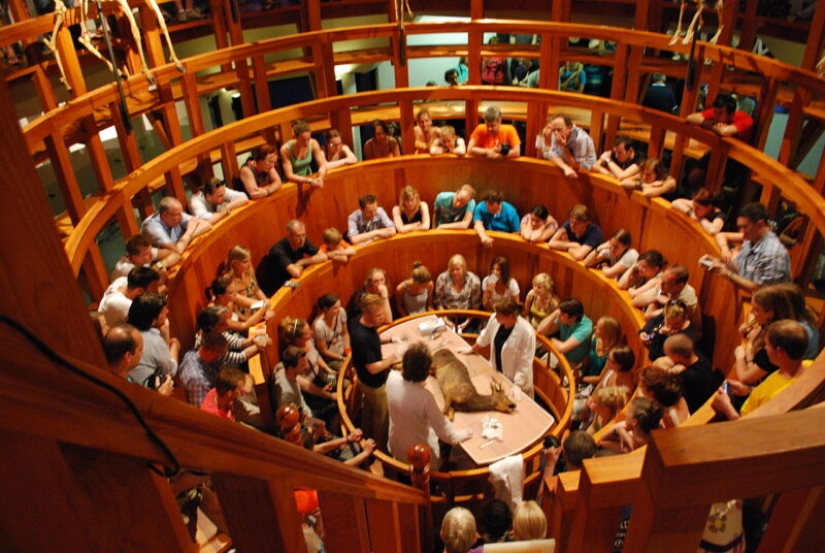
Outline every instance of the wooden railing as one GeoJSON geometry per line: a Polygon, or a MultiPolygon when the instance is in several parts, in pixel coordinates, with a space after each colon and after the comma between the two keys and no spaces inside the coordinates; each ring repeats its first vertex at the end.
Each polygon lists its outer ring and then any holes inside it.
{"type": "MultiPolygon", "coordinates": [[[[135,205],[144,216],[153,210],[148,193],[162,187],[181,199],[185,193],[185,175],[194,171],[208,177],[218,162],[229,179],[238,173],[235,155],[257,142],[288,136],[289,121],[297,116],[311,118],[315,131],[333,127],[348,129],[379,116],[402,122],[404,149],[412,150],[412,128],[416,100],[441,101],[433,107],[434,115],[464,118],[468,129],[474,127],[484,100],[502,103],[506,117],[527,121],[527,154],[533,154],[533,138],[543,125],[547,107],[562,107],[575,115],[577,122],[590,129],[600,150],[621,130],[650,143],[649,154],[658,156],[665,147],[673,152],[672,173],[680,174],[686,157],[711,148],[710,185],[720,186],[723,172],[717,170],[729,156],[755,168],[754,180],[763,186],[762,199],[773,208],[782,197],[796,202],[800,210],[808,205],[784,184],[791,172],[762,171],[763,161],[752,164],[752,156],[738,151],[739,143],[693,129],[670,117],[615,101],[637,102],[646,75],[655,70],[683,78],[688,68],[682,63],[665,62],[651,54],[668,50],[685,51],[685,46],[668,47],[668,37],[639,31],[557,23],[475,21],[468,23],[410,24],[405,27],[407,35],[467,32],[470,48],[458,45],[406,48],[409,59],[469,54],[471,67],[492,51],[481,45],[481,37],[506,25],[512,32],[540,34],[543,45],[524,52],[514,45],[497,47],[502,55],[538,57],[543,67],[556,67],[563,58],[611,66],[614,76],[610,102],[594,98],[503,88],[496,90],[427,88],[400,98],[393,91],[361,99],[363,95],[340,97],[338,103],[314,103],[265,115],[265,125],[247,117],[239,127],[222,126],[219,139],[188,151],[139,187],[123,186],[135,177],[114,178],[98,133],[113,123],[118,131],[119,155],[129,172],[145,169],[134,134],[126,134],[119,112],[115,87],[98,88],[56,110],[56,101],[47,102],[45,115],[26,127],[27,144],[35,160],[50,159],[75,233],[88,237],[90,229],[80,224],[85,215],[97,211],[81,193],[67,148],[78,141],[87,144],[100,195],[125,193],[117,207],[110,203],[106,215],[116,218],[124,235],[133,233],[137,225],[129,205],[135,205]],[[560,47],[571,36],[590,36],[618,42],[616,53],[598,57],[560,47]]],[[[320,99],[334,95],[332,66],[350,63],[392,61],[398,87],[409,83],[408,67],[398,59],[398,27],[389,24],[306,33],[237,46],[185,59],[185,74],[168,64],[155,68],[157,87],[153,90],[142,76],[123,82],[130,115],[149,114],[159,139],[167,149],[182,147],[184,134],[175,112],[175,101],[183,101],[193,136],[199,135],[208,127],[198,99],[228,86],[238,90],[245,114],[266,113],[271,105],[267,86],[277,78],[310,74],[320,99]],[[382,47],[361,49],[350,45],[366,39],[381,41],[382,47]]],[[[795,167],[818,125],[805,125],[805,121],[824,121],[825,82],[809,72],[738,50],[701,43],[696,58],[711,60],[713,65],[699,64],[697,80],[710,83],[711,95],[724,88],[758,96],[756,148],[764,147],[775,106],[785,105],[790,111],[779,157],[781,164],[795,167]],[[760,74],[746,83],[726,80],[745,71],[760,74]]],[[[811,225],[794,258],[796,274],[804,274],[820,243],[817,231],[811,225]]],[[[106,278],[98,255],[85,260],[91,295],[97,297],[106,278]]],[[[696,103],[696,90],[684,90],[681,115],[691,112],[696,103]]],[[[820,194],[825,186],[825,169],[821,165],[812,179],[813,189],[820,194]]],[[[6,34],[18,40],[25,29],[11,26],[0,31],[0,43],[6,34]]],[[[551,90],[557,87],[553,71],[546,71],[542,88],[551,90]]]]}

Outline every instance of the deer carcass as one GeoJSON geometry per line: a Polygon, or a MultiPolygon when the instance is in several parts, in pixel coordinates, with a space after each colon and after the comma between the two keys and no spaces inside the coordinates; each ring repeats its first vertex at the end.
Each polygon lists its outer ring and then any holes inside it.
{"type": "Polygon", "coordinates": [[[443,411],[449,420],[453,420],[455,411],[466,412],[489,411],[493,410],[507,413],[511,413],[516,406],[512,399],[504,392],[501,381],[494,376],[491,381],[492,395],[480,395],[471,381],[467,367],[449,349],[439,349],[433,355],[433,369],[444,398],[444,407],[443,411]]]}

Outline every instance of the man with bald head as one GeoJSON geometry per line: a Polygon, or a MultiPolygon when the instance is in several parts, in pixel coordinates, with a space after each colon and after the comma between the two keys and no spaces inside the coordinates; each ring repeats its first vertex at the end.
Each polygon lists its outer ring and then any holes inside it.
{"type": "Polygon", "coordinates": [[[157,212],[146,218],[141,225],[141,233],[156,247],[182,254],[186,248],[194,238],[210,230],[211,226],[210,222],[195,218],[183,211],[183,206],[177,198],[167,196],[161,200],[157,212]]]}
{"type": "Polygon", "coordinates": [[[128,374],[139,362],[143,353],[143,339],[138,329],[129,324],[123,324],[111,328],[103,339],[103,349],[111,372],[127,380],[128,374]]]}
{"type": "Polygon", "coordinates": [[[326,261],[329,256],[307,239],[306,228],[303,222],[297,219],[290,221],[287,225],[287,236],[273,245],[268,254],[261,261],[256,271],[256,276],[259,286],[268,297],[273,294],[290,279],[298,279],[308,266],[326,261]]]}

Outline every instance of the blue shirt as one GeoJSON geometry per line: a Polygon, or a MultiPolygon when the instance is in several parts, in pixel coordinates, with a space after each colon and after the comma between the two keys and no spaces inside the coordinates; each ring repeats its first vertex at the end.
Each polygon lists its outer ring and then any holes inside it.
{"type": "Polygon", "coordinates": [[[482,221],[485,230],[515,233],[520,231],[520,220],[515,208],[506,201],[501,201],[501,210],[495,215],[491,214],[488,210],[486,201],[481,201],[475,208],[473,217],[473,221],[482,221]]]}

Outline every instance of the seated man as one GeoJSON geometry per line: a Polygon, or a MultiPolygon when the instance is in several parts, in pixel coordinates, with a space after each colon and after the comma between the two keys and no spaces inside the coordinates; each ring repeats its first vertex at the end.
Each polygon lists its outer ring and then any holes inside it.
{"type": "Polygon", "coordinates": [[[111,276],[112,282],[118,278],[127,276],[131,269],[137,266],[147,267],[151,266],[160,272],[160,283],[161,287],[166,281],[166,268],[178,261],[179,255],[169,250],[160,250],[156,248],[141,234],[137,234],[128,239],[125,244],[126,253],[116,264],[111,276]]]}
{"type": "Polygon", "coordinates": [[[550,153],[550,160],[563,170],[566,177],[573,179],[578,179],[577,169],[590,170],[597,160],[593,140],[585,131],[574,124],[569,116],[561,114],[556,114],[549,117],[548,125],[552,134],[550,153]]]}
{"type": "Polygon", "coordinates": [[[584,313],[584,307],[578,299],[568,298],[560,301],[558,309],[540,322],[536,332],[549,337],[558,331],[559,338],[551,337],[551,342],[560,353],[564,354],[573,369],[587,358],[590,352],[593,329],[593,323],[584,313]]]}
{"type": "Polygon", "coordinates": [[[744,242],[738,255],[730,262],[706,255],[699,259],[700,264],[707,266],[709,270],[721,272],[736,286],[746,291],[751,292],[764,285],[791,281],[790,268],[790,257],[787,250],[769,226],[767,209],[759,203],[754,202],[746,205],[740,210],[736,223],[744,237],[744,242]]]}
{"type": "Polygon", "coordinates": [[[606,175],[615,177],[620,180],[626,179],[634,176],[639,173],[641,160],[635,150],[635,141],[627,136],[619,135],[614,141],[613,150],[604,152],[600,157],[598,162],[592,168],[593,171],[606,175]]]}
{"type": "Polygon", "coordinates": [[[737,395],[750,395],[737,414],[730,397],[724,387],[714,396],[712,404],[714,410],[730,420],[736,420],[768,402],[791,384],[804,370],[802,359],[808,343],[807,333],[802,325],[795,321],[784,319],[773,323],[768,327],[765,337],[765,346],[770,362],[779,367],[777,371],[773,372],[760,384],[751,390],[747,385],[735,380],[728,380],[730,393],[737,395]]]}
{"type": "Polygon", "coordinates": [[[468,154],[479,157],[496,158],[519,158],[521,141],[514,126],[501,123],[501,110],[495,106],[490,106],[484,113],[484,123],[478,125],[471,135],[467,147],[468,154]]]}
{"type": "Polygon", "coordinates": [[[514,207],[503,199],[503,193],[498,190],[491,190],[485,193],[483,201],[476,205],[473,215],[474,228],[484,246],[491,247],[494,239],[487,235],[487,230],[514,233],[520,233],[520,219],[514,207]]]}
{"type": "Polygon", "coordinates": [[[223,181],[213,178],[204,184],[202,190],[194,194],[189,201],[190,209],[195,217],[214,223],[230,214],[231,210],[247,203],[249,200],[245,193],[228,189],[223,181]]]}
{"type": "Polygon", "coordinates": [[[261,199],[269,196],[278,190],[282,185],[281,179],[276,169],[278,158],[278,153],[274,146],[268,144],[256,148],[240,169],[240,181],[248,197],[253,200],[261,199]]]}
{"type": "Polygon", "coordinates": [[[210,390],[214,388],[217,375],[223,367],[223,360],[227,347],[227,342],[223,335],[217,332],[204,333],[197,349],[188,351],[184,356],[180,364],[179,377],[186,393],[187,402],[199,409],[210,390]]]}
{"type": "Polygon", "coordinates": [[[463,184],[457,192],[442,192],[437,195],[434,204],[434,211],[432,219],[434,223],[434,228],[463,230],[469,228],[472,221],[473,214],[476,204],[474,199],[476,192],[474,188],[468,184],[463,184]]]}
{"type": "Polygon", "coordinates": [[[683,387],[683,395],[688,405],[689,412],[693,413],[697,410],[714,394],[714,377],[710,362],[702,355],[694,350],[693,340],[685,334],[676,334],[666,339],[664,345],[664,353],[675,365],[668,371],[672,373],[681,374],[683,387]]]}
{"type": "Polygon", "coordinates": [[[686,267],[680,264],[673,264],[663,271],[659,286],[655,291],[650,302],[645,308],[644,320],[650,320],[662,314],[665,305],[675,300],[681,300],[688,309],[692,327],[697,336],[701,336],[701,327],[702,323],[701,312],[698,306],[698,299],[694,288],[688,283],[689,273],[686,267]]]}
{"type": "Polygon", "coordinates": [[[371,125],[373,129],[373,137],[366,142],[363,147],[363,160],[367,160],[393,157],[397,157],[401,155],[398,141],[389,133],[387,124],[382,120],[373,120],[371,125]]]}
{"type": "Polygon", "coordinates": [[[307,239],[305,224],[299,220],[291,220],[287,225],[287,236],[272,246],[269,252],[261,261],[256,270],[256,279],[265,295],[270,297],[291,278],[299,278],[307,266],[323,262],[328,259],[327,254],[320,252],[318,248],[307,239]]]}
{"type": "Polygon", "coordinates": [[[549,248],[567,251],[576,261],[581,261],[595,248],[603,243],[603,234],[601,228],[590,222],[589,209],[584,205],[578,204],[571,209],[568,220],[564,222],[549,241],[549,248]]]}
{"type": "MultiPolygon", "coordinates": [[[[686,118],[686,122],[708,129],[723,137],[735,137],[749,144],[754,123],[751,116],[737,108],[737,102],[731,94],[723,93],[716,97],[711,107],[703,111],[691,114],[686,118]]],[[[688,181],[694,190],[706,185],[705,179],[711,152],[706,152],[700,159],[697,167],[689,172],[688,181]]],[[[728,160],[725,170],[725,180],[730,183],[739,178],[746,169],[742,164],[733,160],[728,160]]]]}
{"type": "Polygon", "coordinates": [[[130,307],[134,299],[147,292],[157,292],[161,275],[153,268],[139,266],[132,268],[127,276],[117,278],[109,285],[99,303],[98,310],[105,318],[107,325],[111,328],[126,323],[130,307]]]}
{"type": "Polygon", "coordinates": [[[243,389],[245,384],[247,375],[238,369],[232,367],[222,368],[216,377],[215,382],[215,387],[208,392],[200,408],[205,411],[229,420],[235,421],[234,411],[235,403],[243,393],[243,389]]]}
{"type": "Polygon", "coordinates": [[[143,339],[141,334],[133,325],[123,324],[110,329],[103,339],[103,348],[110,371],[114,374],[124,379],[128,379],[128,373],[135,367],[142,357],[143,349],[143,339]]]}
{"type": "Polygon", "coordinates": [[[151,389],[157,390],[166,395],[171,394],[172,379],[177,373],[180,344],[177,339],[171,338],[167,341],[163,336],[160,329],[166,324],[169,311],[164,297],[156,293],[147,293],[139,296],[134,300],[129,310],[129,323],[135,327],[142,335],[144,348],[140,360],[134,368],[130,370],[129,376],[132,381],[151,389]]]}
{"type": "Polygon", "coordinates": [[[388,238],[396,234],[396,228],[384,209],[378,206],[377,199],[374,195],[368,194],[359,199],[359,209],[351,213],[348,217],[348,237],[351,243],[355,245],[368,243],[379,238],[388,238]]]}
{"type": "Polygon", "coordinates": [[[212,225],[208,222],[195,218],[183,212],[183,206],[177,198],[167,196],[161,200],[157,212],[146,218],[141,225],[141,233],[156,247],[168,250],[181,255],[194,238],[210,230],[212,225]]]}

